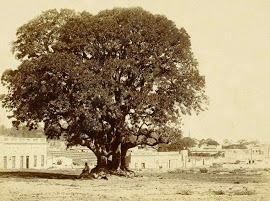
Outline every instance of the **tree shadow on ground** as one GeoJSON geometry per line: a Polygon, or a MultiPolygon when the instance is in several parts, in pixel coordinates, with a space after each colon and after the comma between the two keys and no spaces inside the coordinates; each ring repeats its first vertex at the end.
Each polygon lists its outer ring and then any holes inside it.
{"type": "Polygon", "coordinates": [[[17,171],[19,172],[0,172],[0,178],[34,178],[52,179],[75,179],[79,176],[77,175],[73,175],[57,173],[53,173],[35,172],[21,172],[17,171]]]}

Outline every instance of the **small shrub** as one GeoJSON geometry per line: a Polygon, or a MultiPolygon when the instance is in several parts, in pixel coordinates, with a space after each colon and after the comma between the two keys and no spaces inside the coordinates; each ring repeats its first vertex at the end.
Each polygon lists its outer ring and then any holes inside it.
{"type": "Polygon", "coordinates": [[[240,160],[237,160],[237,162],[236,160],[234,164],[240,164],[240,160]]]}
{"type": "Polygon", "coordinates": [[[71,163],[75,166],[79,166],[79,163],[75,162],[71,163]]]}
{"type": "Polygon", "coordinates": [[[200,168],[200,173],[207,173],[208,171],[208,169],[204,168],[200,168]]]}
{"type": "Polygon", "coordinates": [[[244,189],[242,190],[238,190],[234,192],[234,195],[251,195],[255,194],[255,190],[244,189]]]}
{"type": "Polygon", "coordinates": [[[217,190],[212,192],[216,195],[224,195],[226,193],[222,190],[217,190]]]}
{"type": "Polygon", "coordinates": [[[192,191],[188,190],[179,190],[175,193],[177,194],[184,195],[191,195],[192,193],[192,191]]]}
{"type": "Polygon", "coordinates": [[[63,161],[62,163],[62,160],[58,160],[57,163],[57,165],[62,165],[63,161]]]}

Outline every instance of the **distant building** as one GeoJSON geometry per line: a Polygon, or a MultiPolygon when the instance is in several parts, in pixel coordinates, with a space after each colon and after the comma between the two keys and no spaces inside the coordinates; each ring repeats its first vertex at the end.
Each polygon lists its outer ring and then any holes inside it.
{"type": "Polygon", "coordinates": [[[48,141],[47,139],[48,146],[48,150],[55,150],[59,151],[59,150],[63,151],[67,149],[67,143],[63,140],[53,140],[49,139],[48,141]]]}
{"type": "Polygon", "coordinates": [[[94,167],[97,163],[97,159],[95,155],[89,148],[81,146],[74,146],[70,147],[67,149],[65,145],[65,150],[63,147],[59,148],[60,147],[56,148],[55,147],[51,145],[48,149],[47,154],[48,163],[48,167],[58,167],[63,166],[62,164],[58,165],[60,161],[67,161],[67,163],[65,162],[65,166],[68,167],[82,166],[87,162],[90,167],[94,167]],[[62,159],[59,158],[63,157],[62,158],[62,159]]]}
{"type": "Polygon", "coordinates": [[[225,153],[224,162],[231,163],[240,162],[244,163],[251,164],[258,162],[262,162],[270,159],[270,145],[248,145],[246,149],[224,149],[225,153]]]}
{"type": "Polygon", "coordinates": [[[65,168],[73,168],[73,159],[65,157],[59,157],[49,158],[48,156],[47,165],[49,167],[65,168]]]}
{"type": "Polygon", "coordinates": [[[214,165],[212,164],[218,163],[222,163],[222,157],[215,157],[217,158],[209,156],[208,157],[204,156],[189,156],[189,159],[187,165],[188,168],[201,167],[209,167],[214,165]]]}
{"type": "Polygon", "coordinates": [[[268,144],[265,144],[261,145],[261,152],[264,157],[265,158],[270,159],[270,145],[268,144]]]}
{"type": "Polygon", "coordinates": [[[184,150],[179,153],[180,152],[157,152],[156,150],[152,149],[140,149],[137,147],[132,149],[131,149],[128,156],[128,160],[129,168],[134,169],[170,169],[185,168],[188,158],[188,151],[184,150]]]}
{"type": "Polygon", "coordinates": [[[262,160],[262,155],[260,151],[261,150],[257,148],[255,149],[248,148],[246,149],[226,149],[225,152],[225,162],[232,163],[238,162],[243,163],[253,163],[258,160],[262,160]]]}
{"type": "Polygon", "coordinates": [[[0,136],[0,169],[42,169],[46,168],[47,154],[47,143],[45,138],[22,138],[6,137],[0,136]]]}
{"type": "Polygon", "coordinates": [[[69,148],[69,150],[73,150],[79,152],[83,152],[92,153],[92,152],[89,148],[85,146],[77,145],[78,146],[73,146],[69,148]]]}
{"type": "Polygon", "coordinates": [[[217,154],[219,152],[220,152],[224,151],[222,150],[222,146],[220,145],[211,145],[203,144],[200,146],[193,147],[190,149],[190,153],[193,154],[210,154],[208,155],[217,154]]]}

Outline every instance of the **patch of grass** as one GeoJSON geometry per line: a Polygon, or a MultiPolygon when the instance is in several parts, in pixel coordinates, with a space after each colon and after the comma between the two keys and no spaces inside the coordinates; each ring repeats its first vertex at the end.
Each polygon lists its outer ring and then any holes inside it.
{"type": "Polygon", "coordinates": [[[200,168],[200,173],[207,173],[208,171],[208,169],[204,168],[200,168]]]}
{"type": "Polygon", "coordinates": [[[185,171],[185,170],[179,168],[177,169],[168,171],[169,174],[182,173],[186,172],[185,171]]]}
{"type": "Polygon", "coordinates": [[[144,187],[143,186],[143,185],[139,183],[138,183],[134,186],[138,188],[144,187]]]}
{"type": "Polygon", "coordinates": [[[245,189],[241,190],[238,190],[234,192],[234,195],[254,195],[256,193],[255,190],[245,189]]]}
{"type": "Polygon", "coordinates": [[[184,195],[192,195],[192,191],[188,190],[179,190],[175,193],[177,194],[184,195]]]}
{"type": "Polygon", "coordinates": [[[78,185],[71,184],[68,186],[74,187],[78,187],[78,185]]]}
{"type": "Polygon", "coordinates": [[[225,195],[225,192],[222,190],[215,190],[212,192],[216,195],[225,195]]]}

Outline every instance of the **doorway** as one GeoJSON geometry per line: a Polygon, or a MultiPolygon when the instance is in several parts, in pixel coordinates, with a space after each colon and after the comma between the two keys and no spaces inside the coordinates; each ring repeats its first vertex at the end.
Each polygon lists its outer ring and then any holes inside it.
{"type": "Polygon", "coordinates": [[[7,169],[7,156],[4,156],[4,169],[7,169]]]}
{"type": "Polygon", "coordinates": [[[26,168],[29,169],[29,156],[26,156],[26,168]]]}

